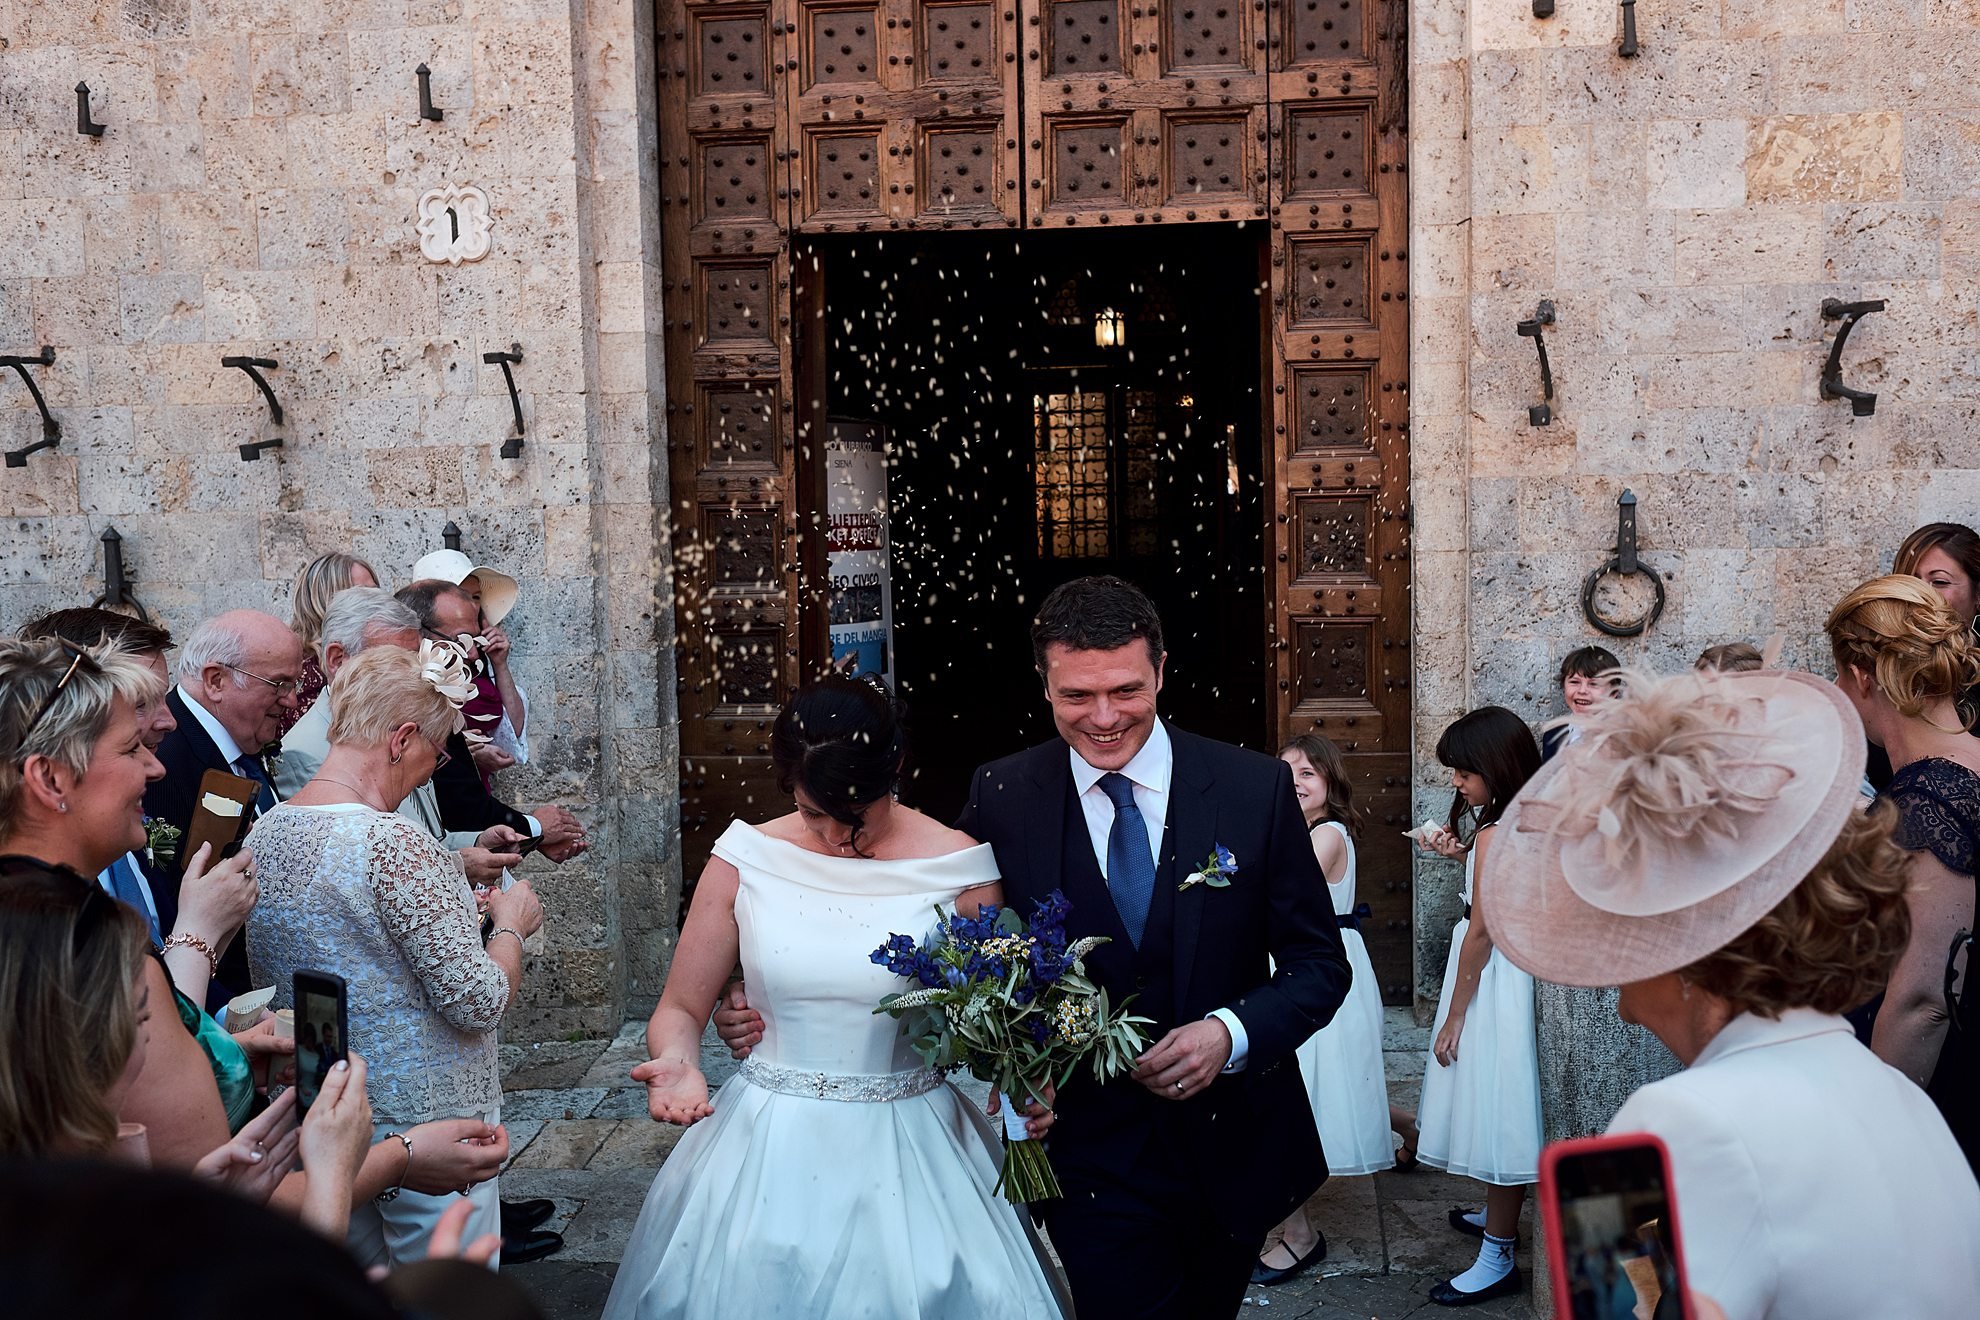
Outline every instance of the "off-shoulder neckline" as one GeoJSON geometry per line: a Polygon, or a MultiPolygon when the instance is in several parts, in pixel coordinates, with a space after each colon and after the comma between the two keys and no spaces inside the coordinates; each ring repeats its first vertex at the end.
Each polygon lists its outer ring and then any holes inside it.
{"type": "Polygon", "coordinates": [[[991,847],[989,843],[978,843],[946,853],[912,857],[886,858],[843,857],[817,852],[790,841],[769,834],[760,827],[745,821],[736,821],[740,825],[758,838],[816,861],[825,863],[862,865],[881,864],[903,865],[926,862],[944,862],[950,859],[966,857],[991,847]]]}

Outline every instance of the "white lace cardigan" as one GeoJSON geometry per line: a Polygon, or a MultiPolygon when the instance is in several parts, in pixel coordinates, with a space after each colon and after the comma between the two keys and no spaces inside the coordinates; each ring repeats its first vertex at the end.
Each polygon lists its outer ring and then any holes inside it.
{"type": "Polygon", "coordinates": [[[500,1105],[496,1028],[511,997],[508,976],[482,948],[475,900],[457,857],[405,818],[356,805],[306,806],[282,804],[258,819],[248,838],[261,893],[246,928],[254,985],[275,985],[277,1007],[292,1007],[291,975],[300,968],[335,972],[348,981],[349,1045],[368,1061],[370,1098],[377,1121],[409,1124],[449,1117],[492,1117],[500,1105]]]}

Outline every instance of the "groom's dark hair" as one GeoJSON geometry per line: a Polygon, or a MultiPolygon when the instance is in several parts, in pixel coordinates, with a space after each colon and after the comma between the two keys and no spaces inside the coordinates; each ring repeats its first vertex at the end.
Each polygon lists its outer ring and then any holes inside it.
{"type": "Polygon", "coordinates": [[[1055,642],[1074,650],[1115,650],[1140,637],[1147,645],[1152,665],[1159,667],[1164,650],[1162,628],[1154,603],[1134,584],[1109,574],[1077,578],[1059,586],[1047,596],[1035,617],[1031,633],[1035,666],[1042,676],[1046,670],[1046,649],[1055,642]]]}

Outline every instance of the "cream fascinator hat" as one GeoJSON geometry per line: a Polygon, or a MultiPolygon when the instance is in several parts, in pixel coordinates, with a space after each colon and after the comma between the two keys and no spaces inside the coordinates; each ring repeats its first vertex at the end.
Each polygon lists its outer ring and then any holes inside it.
{"type": "Polygon", "coordinates": [[[1537,772],[1508,806],[1484,863],[1477,900],[1493,941],[1515,965],[1548,982],[1587,987],[1620,985],[1677,970],[1723,947],[1773,910],[1820,861],[1858,805],[1867,751],[1860,719],[1837,687],[1799,672],[1760,671],[1734,674],[1694,673],[1662,678],[1626,674],[1626,695],[1583,720],[1580,738],[1537,772]]]}
{"type": "Polygon", "coordinates": [[[519,598],[520,590],[516,579],[495,569],[476,565],[463,553],[457,550],[444,549],[431,552],[418,560],[412,570],[414,581],[436,579],[460,585],[470,576],[477,578],[482,590],[481,609],[488,626],[495,626],[511,611],[519,598]]]}

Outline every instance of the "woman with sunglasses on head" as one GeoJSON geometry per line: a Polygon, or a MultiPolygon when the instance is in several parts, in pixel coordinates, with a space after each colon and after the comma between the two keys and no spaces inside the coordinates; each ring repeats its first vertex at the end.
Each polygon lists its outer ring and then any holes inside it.
{"type": "MultiPolygon", "coordinates": [[[[163,771],[144,744],[137,709],[162,697],[162,679],[113,647],[86,649],[54,640],[0,640],[0,866],[68,876],[76,886],[76,926],[87,908],[100,914],[85,931],[121,929],[110,917],[127,912],[136,926],[141,973],[129,988],[151,1014],[139,1061],[132,1064],[117,1117],[144,1127],[151,1161],[162,1168],[192,1169],[219,1150],[231,1149],[246,1160],[259,1119],[243,1119],[236,1140],[214,1065],[200,1046],[199,1031],[211,1019],[175,988],[156,952],[147,957],[142,920],[135,911],[104,896],[92,877],[115,858],[145,844],[142,790],[163,771]]],[[[346,1194],[368,1199],[406,1180],[456,1187],[499,1166],[500,1155],[486,1156],[455,1143],[488,1135],[480,1125],[450,1125],[431,1130],[415,1169],[398,1143],[373,1148],[346,1194]]],[[[306,1179],[296,1175],[278,1191],[277,1202],[299,1212],[305,1207],[306,1179]]],[[[32,1058],[19,1056],[13,1074],[16,1086],[47,1071],[32,1058]]],[[[0,958],[0,968],[23,976],[18,959],[0,958]]],[[[0,1016],[20,1021],[7,1004],[0,1002],[0,1016]]],[[[279,1128],[288,1110],[270,1120],[279,1128]]]]}
{"type": "MultiPolygon", "coordinates": [[[[250,834],[263,894],[250,922],[250,954],[257,984],[273,984],[285,1006],[294,973],[305,968],[335,971],[348,982],[348,1042],[371,1062],[370,1092],[381,1139],[434,1119],[470,1119],[497,1125],[502,1102],[495,1030],[522,983],[525,939],[542,926],[542,908],[526,880],[489,894],[487,935],[458,856],[396,810],[446,759],[445,744],[461,727],[460,705],[473,690],[460,651],[428,640],[417,653],[390,646],[371,647],[340,666],[323,699],[329,703],[328,752],[303,789],[259,819],[250,834]]],[[[470,1235],[499,1232],[498,1186],[492,1177],[466,1191],[414,1192],[358,1207],[352,1218],[351,1249],[368,1265],[394,1265],[425,1258],[438,1217],[463,1196],[472,1202],[470,1235]]]]}

